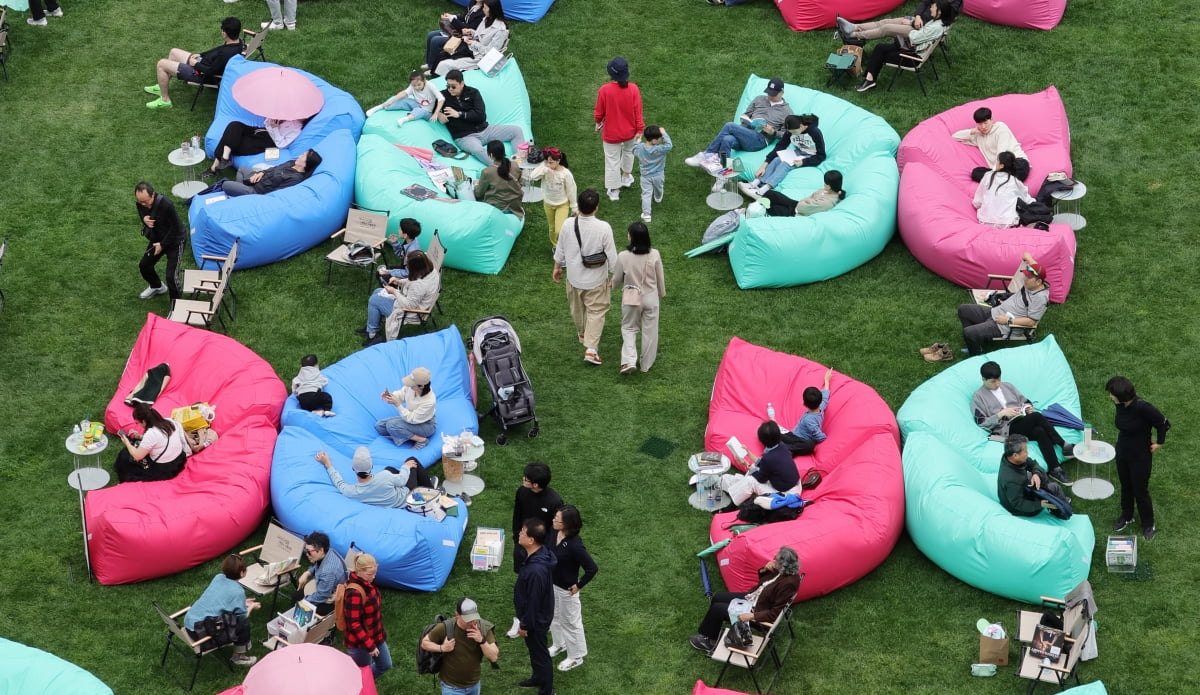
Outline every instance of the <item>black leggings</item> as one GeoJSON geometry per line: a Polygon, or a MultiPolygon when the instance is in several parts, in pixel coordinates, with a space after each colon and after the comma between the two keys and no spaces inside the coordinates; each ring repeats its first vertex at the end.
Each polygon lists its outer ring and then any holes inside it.
{"type": "Polygon", "coordinates": [[[173,478],[181,472],[185,466],[187,457],[186,452],[181,452],[175,460],[153,462],[148,455],[141,461],[134,460],[127,449],[122,448],[118,453],[114,469],[120,483],[131,482],[169,480],[173,478]]]}
{"type": "Polygon", "coordinates": [[[252,126],[237,121],[233,121],[228,124],[214,150],[214,160],[224,159],[224,148],[228,147],[233,155],[245,155],[258,154],[275,145],[274,141],[265,129],[252,126]]]}
{"type": "Polygon", "coordinates": [[[790,217],[795,215],[798,201],[792,199],[774,190],[768,190],[763,198],[767,200],[769,204],[767,211],[768,216],[790,217]]]}

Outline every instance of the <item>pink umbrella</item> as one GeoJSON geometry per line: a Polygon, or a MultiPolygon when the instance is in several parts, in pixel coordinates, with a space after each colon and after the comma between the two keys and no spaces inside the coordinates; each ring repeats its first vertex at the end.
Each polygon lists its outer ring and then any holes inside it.
{"type": "Polygon", "coordinates": [[[278,649],[266,655],[250,669],[243,683],[243,695],[277,695],[282,692],[291,695],[359,695],[364,690],[362,672],[349,655],[332,647],[315,644],[298,644],[278,649]]]}
{"type": "Polygon", "coordinates": [[[233,85],[233,95],[238,104],[257,115],[278,120],[297,120],[307,118],[317,113],[324,105],[324,95],[310,79],[296,70],[274,66],[256,70],[240,77],[233,85]]]}

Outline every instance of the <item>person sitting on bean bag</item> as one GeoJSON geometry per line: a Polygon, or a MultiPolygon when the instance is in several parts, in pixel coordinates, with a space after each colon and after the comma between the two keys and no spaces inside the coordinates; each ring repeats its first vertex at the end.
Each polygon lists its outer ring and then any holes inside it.
{"type": "Polygon", "coordinates": [[[791,136],[780,139],[756,173],[756,177],[750,182],[739,182],[739,187],[745,194],[756,199],[764,196],[766,192],[778,186],[794,168],[820,165],[826,158],[824,137],[818,127],[818,117],[810,114],[788,116],[785,120],[784,127],[791,136]],[[790,147],[789,161],[784,161],[783,152],[789,152],[790,147]]]}
{"type": "Polygon", "coordinates": [[[1070,500],[1057,483],[1049,479],[1044,469],[1028,456],[1027,438],[1023,435],[1010,435],[1005,441],[1004,455],[997,476],[998,499],[1001,505],[1013,515],[1030,517],[1039,515],[1045,508],[1061,518],[1068,518],[1071,514],[1068,505],[1070,500]],[[1056,500],[1049,500],[1037,492],[1047,493],[1056,500]]]}
{"type": "Polygon", "coordinates": [[[1019,199],[1031,204],[1035,200],[1030,194],[1025,184],[1011,173],[1015,166],[1015,158],[1012,152],[1000,152],[996,169],[984,176],[978,185],[972,202],[977,211],[977,218],[980,223],[1003,229],[1017,226],[1021,221],[1015,205],[1019,199]]]}
{"type": "Polygon", "coordinates": [[[764,447],[763,454],[749,469],[745,475],[731,474],[722,474],[719,486],[728,493],[734,505],[740,505],[748,499],[758,495],[768,495],[774,492],[788,492],[799,484],[799,474],[788,448],[781,443],[782,435],[779,425],[773,421],[767,420],[760,425],[757,432],[758,439],[764,447]]]}
{"type": "Polygon", "coordinates": [[[987,164],[987,167],[977,167],[972,170],[972,179],[977,182],[982,180],[983,176],[998,166],[1000,152],[1011,152],[1016,159],[1011,173],[1023,182],[1030,174],[1030,166],[1026,155],[1010,128],[1003,121],[994,121],[991,108],[981,107],[974,112],[973,119],[976,123],[975,127],[957,131],[951,135],[957,141],[978,147],[987,164]]]}
{"type": "Polygon", "coordinates": [[[762,198],[770,204],[765,213],[769,216],[807,216],[830,210],[845,198],[842,174],[836,170],[830,170],[824,174],[824,186],[800,201],[796,201],[774,190],[767,191],[762,198]]]}
{"type": "Polygon", "coordinates": [[[725,124],[705,150],[685,159],[685,164],[699,168],[708,154],[716,154],[722,157],[727,157],[733,148],[745,151],[760,151],[774,140],[779,130],[783,129],[786,118],[792,114],[791,107],[783,97],[784,81],[777,77],[769,80],[763,95],[759,95],[752,100],[738,122],[730,122],[725,124]]]}
{"type": "Polygon", "coordinates": [[[225,181],[222,186],[223,193],[229,197],[257,194],[267,194],[300,183],[308,178],[320,164],[323,158],[314,150],[308,149],[295,159],[284,162],[274,167],[256,172],[249,167],[239,167],[236,181],[225,181]]]}
{"type": "Polygon", "coordinates": [[[316,454],[315,459],[325,467],[332,483],[346,497],[367,504],[383,507],[396,508],[404,506],[410,491],[417,487],[434,487],[432,479],[416,458],[410,457],[403,463],[403,471],[390,466],[378,473],[373,473],[373,460],[367,447],[359,446],[353,455],[352,467],[357,479],[355,484],[348,484],[333,466],[326,452],[322,451],[316,454]]]}
{"type": "Polygon", "coordinates": [[[143,427],[144,433],[139,439],[136,434],[123,431],[117,433],[125,448],[118,453],[114,468],[120,482],[171,480],[183,470],[190,450],[186,441],[182,425],[164,417],[148,404],[139,403],[133,409],[132,418],[143,427]]]}

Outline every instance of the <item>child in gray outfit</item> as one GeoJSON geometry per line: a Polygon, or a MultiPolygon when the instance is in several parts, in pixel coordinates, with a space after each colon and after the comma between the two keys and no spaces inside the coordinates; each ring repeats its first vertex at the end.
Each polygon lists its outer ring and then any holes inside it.
{"type": "Polygon", "coordinates": [[[324,417],[331,417],[335,415],[332,409],[332,396],[322,389],[328,383],[328,379],[322,375],[319,368],[317,356],[313,354],[308,354],[301,358],[301,368],[298,374],[292,381],[292,394],[295,395],[301,408],[324,417]]]}
{"type": "Polygon", "coordinates": [[[672,142],[666,131],[658,126],[650,125],[645,128],[642,141],[636,144],[633,149],[633,154],[639,161],[641,177],[641,195],[642,209],[641,218],[648,224],[651,220],[651,199],[657,203],[661,202],[664,194],[665,170],[666,155],[673,147],[672,142]]]}

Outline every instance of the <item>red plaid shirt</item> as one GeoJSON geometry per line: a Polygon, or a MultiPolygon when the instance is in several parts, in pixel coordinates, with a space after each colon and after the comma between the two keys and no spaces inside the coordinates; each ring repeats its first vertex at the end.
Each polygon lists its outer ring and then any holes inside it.
{"type": "Polygon", "coordinates": [[[347,628],[345,632],[345,647],[372,650],[386,641],[386,633],[382,621],[380,593],[376,586],[361,579],[355,573],[351,573],[348,582],[362,588],[363,594],[348,586],[344,595],[344,612],[347,628]]]}

